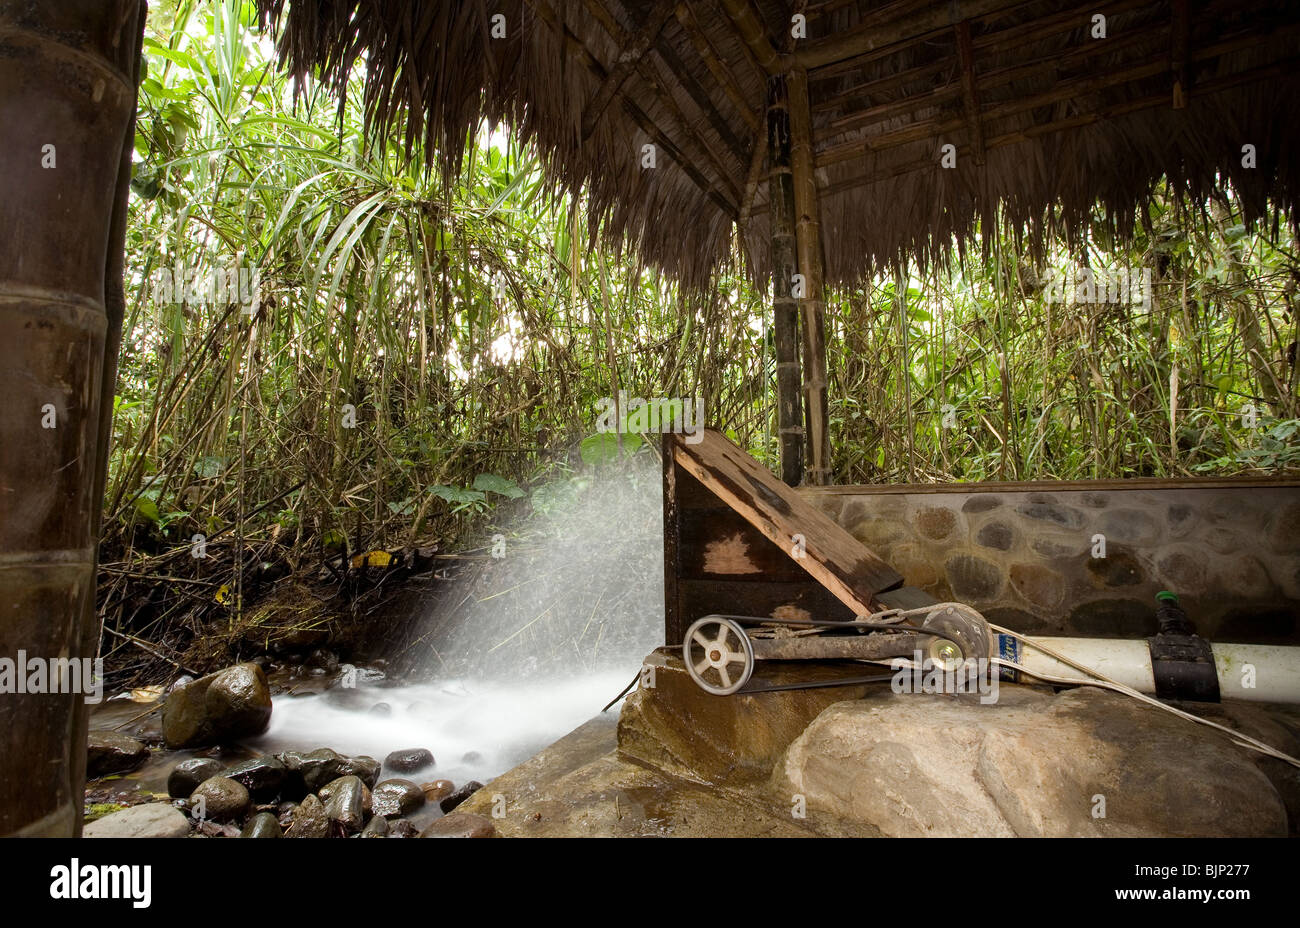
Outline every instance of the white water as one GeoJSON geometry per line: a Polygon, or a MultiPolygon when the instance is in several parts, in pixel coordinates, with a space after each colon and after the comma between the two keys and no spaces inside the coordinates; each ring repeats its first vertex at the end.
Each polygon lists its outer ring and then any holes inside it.
{"type": "Polygon", "coordinates": [[[663,641],[661,495],[659,469],[648,463],[636,469],[575,478],[534,497],[534,514],[507,536],[506,555],[464,578],[426,619],[428,652],[410,678],[421,681],[396,686],[363,682],[351,694],[333,690],[321,695],[275,698],[271,727],[256,746],[267,751],[328,747],[345,754],[366,754],[381,760],[394,749],[429,748],[438,762],[420,779],[488,780],[521,762],[600,712],[635,676],[645,655],[663,641]],[[392,708],[390,716],[371,714],[370,707],[381,702],[392,708]]]}

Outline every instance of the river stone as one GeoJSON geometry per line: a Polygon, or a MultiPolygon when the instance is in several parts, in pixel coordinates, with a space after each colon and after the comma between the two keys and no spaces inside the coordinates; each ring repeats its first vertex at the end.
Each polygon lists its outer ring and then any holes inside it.
{"type": "Polygon", "coordinates": [[[880,690],[862,700],[838,703],[825,709],[791,745],[772,777],[776,796],[803,795],[810,819],[825,817],[892,836],[1286,836],[1287,818],[1281,797],[1247,752],[1216,732],[1110,692],[1083,687],[1052,696],[1050,691],[1004,684],[994,705],[980,705],[978,695],[898,695],[880,690]],[[1104,817],[1094,817],[1104,800],[1104,817]]]}
{"type": "Polygon", "coordinates": [[[275,757],[270,755],[263,755],[231,766],[223,775],[244,785],[256,801],[269,801],[277,796],[288,775],[287,767],[275,757]]]}
{"type": "Polygon", "coordinates": [[[377,838],[388,837],[390,833],[390,827],[387,819],[381,814],[376,814],[369,822],[362,831],[360,837],[363,838],[377,838]]]}
{"type": "Polygon", "coordinates": [[[410,780],[398,778],[392,778],[377,784],[373,791],[373,810],[376,817],[397,817],[408,814],[423,806],[426,800],[425,794],[419,785],[410,780]]]}
{"type": "Polygon", "coordinates": [[[163,707],[163,733],[168,747],[174,749],[229,742],[262,733],[268,726],[272,709],[269,687],[263,669],[256,664],[246,663],[232,666],[173,690],[168,696],[163,707]]]}
{"type": "Polygon", "coordinates": [[[373,788],[377,781],[381,770],[381,763],[374,758],[364,755],[344,757],[338,767],[338,777],[353,775],[359,777],[368,788],[373,788]]]}
{"type": "Polygon", "coordinates": [[[365,822],[365,808],[364,795],[367,787],[358,776],[350,775],[338,779],[328,785],[328,797],[324,806],[327,817],[331,820],[337,822],[349,833],[360,832],[365,822]]]}
{"type": "Polygon", "coordinates": [[[395,751],[386,756],[384,763],[388,768],[402,772],[414,772],[435,765],[434,757],[429,750],[421,748],[415,748],[395,751]]]}
{"type": "Polygon", "coordinates": [[[280,838],[284,836],[275,815],[269,812],[261,812],[249,819],[238,837],[245,838],[280,838]]]}
{"type": "Polygon", "coordinates": [[[329,837],[331,833],[330,819],[324,806],[316,796],[308,794],[294,813],[292,824],[285,833],[286,838],[320,838],[329,837]]]}
{"type": "Polygon", "coordinates": [[[189,797],[191,803],[196,806],[201,799],[203,803],[201,818],[217,822],[228,822],[240,819],[249,808],[251,804],[249,792],[242,784],[225,777],[211,777],[199,785],[189,797]]]}
{"type": "Polygon", "coordinates": [[[222,775],[225,766],[215,759],[197,757],[182,761],[173,768],[168,777],[167,785],[168,793],[173,798],[187,799],[201,783],[210,778],[222,775]]]}
{"type": "Polygon", "coordinates": [[[305,792],[315,792],[342,775],[339,771],[345,759],[335,751],[327,748],[322,748],[307,753],[288,751],[275,755],[291,774],[295,774],[305,792]]]}
{"type": "Polygon", "coordinates": [[[474,793],[483,787],[482,783],[471,780],[440,801],[440,808],[444,815],[451,812],[474,793]]]}
{"type": "Polygon", "coordinates": [[[491,820],[483,816],[470,813],[452,813],[433,822],[420,833],[419,838],[487,838],[496,837],[496,830],[491,820]]]}
{"type": "Polygon", "coordinates": [[[423,783],[420,787],[424,794],[426,801],[431,802],[438,802],[450,795],[455,789],[453,781],[446,779],[440,779],[431,782],[423,783]]]}
{"type": "Polygon", "coordinates": [[[190,831],[190,821],[184,814],[167,803],[151,803],[132,807],[110,814],[84,827],[83,836],[89,838],[178,838],[187,836],[190,831]]]}
{"type": "Polygon", "coordinates": [[[86,776],[91,779],[113,774],[129,772],[141,766],[149,757],[148,747],[138,740],[116,732],[106,731],[95,731],[89,733],[87,747],[87,765],[86,776]]]}

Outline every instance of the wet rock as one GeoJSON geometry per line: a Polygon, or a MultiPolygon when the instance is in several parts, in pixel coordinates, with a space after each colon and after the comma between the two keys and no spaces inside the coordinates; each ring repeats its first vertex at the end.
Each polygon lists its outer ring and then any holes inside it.
{"type": "Polygon", "coordinates": [[[398,778],[382,781],[374,787],[372,800],[375,817],[397,817],[409,814],[424,805],[426,800],[425,794],[419,785],[410,780],[398,778]]]}
{"type": "Polygon", "coordinates": [[[232,666],[173,690],[168,696],[163,708],[163,732],[167,745],[172,749],[221,743],[259,734],[264,731],[269,723],[272,708],[269,688],[262,668],[251,662],[232,666]]]}
{"type": "Polygon", "coordinates": [[[329,794],[324,806],[327,817],[342,826],[348,834],[360,832],[365,822],[365,785],[359,777],[349,775],[332,782],[328,787],[329,794]]]}
{"type": "Polygon", "coordinates": [[[288,750],[275,756],[301,784],[301,788],[311,794],[341,776],[340,769],[346,758],[327,748],[322,748],[306,753],[288,750]]]}
{"type": "Polygon", "coordinates": [[[188,798],[195,809],[200,810],[199,817],[217,822],[228,822],[241,819],[248,810],[251,804],[248,790],[240,783],[225,777],[212,777],[200,784],[188,798]]]}
{"type": "Polygon", "coordinates": [[[455,813],[442,817],[431,824],[418,836],[422,838],[487,838],[496,837],[496,830],[491,820],[483,816],[470,813],[455,813]]]}
{"type": "Polygon", "coordinates": [[[440,809],[445,815],[451,812],[475,792],[483,787],[482,783],[471,780],[454,791],[440,802],[440,809]]]}
{"type": "Polygon", "coordinates": [[[149,748],[138,740],[116,732],[106,731],[94,731],[89,734],[87,746],[87,778],[94,778],[131,771],[142,765],[149,758],[149,748]]]}
{"type": "Polygon", "coordinates": [[[333,673],[337,671],[340,665],[337,656],[331,652],[325,649],[317,649],[308,656],[307,662],[309,666],[319,668],[329,673],[333,673]]]}
{"type": "Polygon", "coordinates": [[[1286,836],[1287,816],[1281,797],[1247,752],[1213,732],[1119,695],[1085,687],[1055,695],[1042,690],[1003,684],[995,704],[981,705],[978,696],[896,695],[886,691],[826,708],[791,746],[772,776],[775,796],[805,795],[810,820],[825,817],[861,827],[873,827],[886,836],[1286,836]],[[1095,815],[1104,800],[1104,816],[1095,815]]]}
{"type": "Polygon", "coordinates": [[[480,763],[483,759],[481,754],[476,751],[469,751],[464,754],[461,759],[462,763],[467,765],[480,763]]]}
{"type": "Polygon", "coordinates": [[[239,836],[243,838],[278,838],[283,837],[281,827],[275,815],[269,812],[261,812],[249,819],[239,836]]]}
{"type": "Polygon", "coordinates": [[[385,702],[381,702],[373,705],[369,711],[370,715],[381,717],[388,717],[392,715],[392,709],[391,705],[385,702]]]}
{"type": "Polygon", "coordinates": [[[372,788],[378,780],[381,769],[380,761],[366,755],[344,757],[338,768],[338,776],[357,776],[365,783],[368,788],[372,788]]]}
{"type": "Polygon", "coordinates": [[[179,762],[170,773],[167,782],[168,795],[176,798],[187,799],[204,780],[223,775],[224,765],[213,758],[196,757],[179,762]]]}
{"type": "Polygon", "coordinates": [[[390,837],[409,838],[414,838],[419,836],[419,830],[411,821],[404,819],[400,819],[393,822],[389,823],[390,833],[390,837]]]}
{"type": "Polygon", "coordinates": [[[285,801],[278,804],[275,809],[275,814],[278,822],[282,828],[287,828],[292,822],[295,814],[299,806],[297,803],[285,801]]]}
{"type": "Polygon", "coordinates": [[[434,757],[429,750],[422,748],[415,748],[395,751],[386,756],[384,763],[388,768],[402,772],[413,772],[435,765],[434,757]]]}
{"type": "Polygon", "coordinates": [[[423,783],[420,787],[424,794],[427,802],[440,802],[440,801],[450,795],[455,789],[454,783],[450,780],[446,779],[440,779],[435,781],[423,783]]]}
{"type": "Polygon", "coordinates": [[[225,772],[224,776],[240,783],[246,787],[255,801],[265,801],[275,798],[284,784],[288,771],[284,764],[272,755],[264,755],[234,765],[225,772]]]}
{"type": "Polygon", "coordinates": [[[365,827],[362,831],[360,837],[363,838],[373,838],[388,837],[390,832],[388,820],[381,814],[376,814],[365,827]]]}
{"type": "Polygon", "coordinates": [[[330,818],[326,812],[325,807],[315,795],[308,795],[295,811],[292,823],[284,834],[287,838],[320,838],[329,837],[331,833],[330,818]]]}
{"type": "Polygon", "coordinates": [[[87,838],[176,838],[188,836],[190,830],[190,820],[181,812],[167,803],[151,803],[132,807],[105,816],[85,826],[83,836],[87,838]]]}

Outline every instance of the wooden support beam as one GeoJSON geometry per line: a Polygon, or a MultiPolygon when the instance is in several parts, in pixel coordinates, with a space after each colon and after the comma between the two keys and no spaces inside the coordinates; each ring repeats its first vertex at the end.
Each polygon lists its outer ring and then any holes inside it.
{"type": "Polygon", "coordinates": [[[810,42],[794,53],[794,64],[807,70],[825,67],[847,59],[932,35],[942,34],[964,19],[978,18],[1008,12],[1033,2],[1029,0],[954,0],[950,2],[931,4],[909,15],[879,23],[870,20],[864,25],[829,38],[810,42]]]}
{"type": "Polygon", "coordinates": [[[676,7],[676,17],[702,60],[740,115],[753,131],[761,129],[762,121],[749,104],[735,77],[701,27],[688,0],[681,0],[676,7]]]}
{"type": "Polygon", "coordinates": [[[721,5],[741,39],[745,47],[752,56],[760,69],[769,76],[784,73],[787,69],[787,64],[783,57],[772,44],[764,26],[749,0],[720,0],[721,5]]]}
{"type": "Polygon", "coordinates": [[[979,96],[977,87],[970,24],[970,20],[964,20],[956,25],[957,44],[962,72],[962,84],[963,100],[971,141],[975,164],[982,167],[985,163],[985,159],[979,96]]]}
{"type": "Polygon", "coordinates": [[[670,0],[661,0],[650,16],[637,32],[622,48],[613,66],[609,71],[600,87],[584,111],[582,121],[582,137],[585,141],[592,133],[598,120],[626,80],[636,69],[639,62],[657,39],[668,19],[674,13],[674,3],[670,0]]]}
{"type": "Polygon", "coordinates": [[[801,381],[798,341],[798,304],[792,293],[793,278],[796,272],[795,217],[793,182],[790,164],[791,146],[787,79],[782,75],[773,75],[768,82],[768,105],[769,219],[773,284],[773,333],[777,372],[777,412],[782,479],[791,486],[799,485],[803,478],[804,432],[802,424],[801,381]]]}
{"type": "Polygon", "coordinates": [[[788,77],[788,85],[791,141],[791,165],[796,223],[797,269],[803,280],[799,304],[803,335],[803,370],[808,462],[806,481],[811,485],[825,485],[831,482],[825,334],[824,265],[820,228],[820,210],[814,160],[812,123],[806,71],[795,68],[788,77]]]}
{"type": "MultiPolygon", "coordinates": [[[[659,147],[663,149],[702,192],[729,216],[734,220],[738,215],[738,205],[734,202],[686,158],[676,145],[634,101],[624,96],[622,103],[629,116],[659,147]]],[[[606,70],[581,41],[557,16],[546,0],[528,0],[541,20],[554,29],[564,40],[567,48],[589,71],[596,79],[603,82],[607,74],[606,70]]]]}
{"type": "Polygon", "coordinates": [[[1173,10],[1171,60],[1171,67],[1174,77],[1172,92],[1172,105],[1174,109],[1185,109],[1191,88],[1189,61],[1190,31],[1190,20],[1188,0],[1173,0],[1173,10]]]}

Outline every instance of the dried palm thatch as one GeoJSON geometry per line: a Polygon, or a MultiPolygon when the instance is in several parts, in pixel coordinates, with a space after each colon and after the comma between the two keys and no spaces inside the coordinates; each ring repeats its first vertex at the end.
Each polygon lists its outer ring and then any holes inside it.
{"type": "Polygon", "coordinates": [[[1287,0],[952,0],[640,0],[258,0],[264,23],[278,30],[283,59],[298,76],[313,73],[341,92],[360,67],[373,128],[402,131],[451,173],[458,169],[471,133],[482,120],[511,123],[538,151],[556,188],[588,191],[591,226],[692,286],[706,286],[730,254],[737,224],[751,274],[767,275],[766,104],[770,78],[805,69],[828,284],[846,284],[909,257],[925,262],[978,242],[980,225],[1005,222],[1037,250],[1052,231],[1075,241],[1089,232],[1097,203],[1118,239],[1131,234],[1160,179],[1197,198],[1231,187],[1251,222],[1266,215],[1269,201],[1294,216],[1300,185],[1300,9],[1287,0]],[[806,38],[791,38],[793,15],[806,16],[806,38]],[[955,146],[956,167],[941,164],[944,145],[955,146]],[[1097,12],[1105,15],[1105,38],[1095,37],[1097,12]],[[646,145],[655,146],[655,168],[645,167],[646,145]],[[1244,166],[1246,145],[1253,146],[1254,167],[1244,166]]]}

